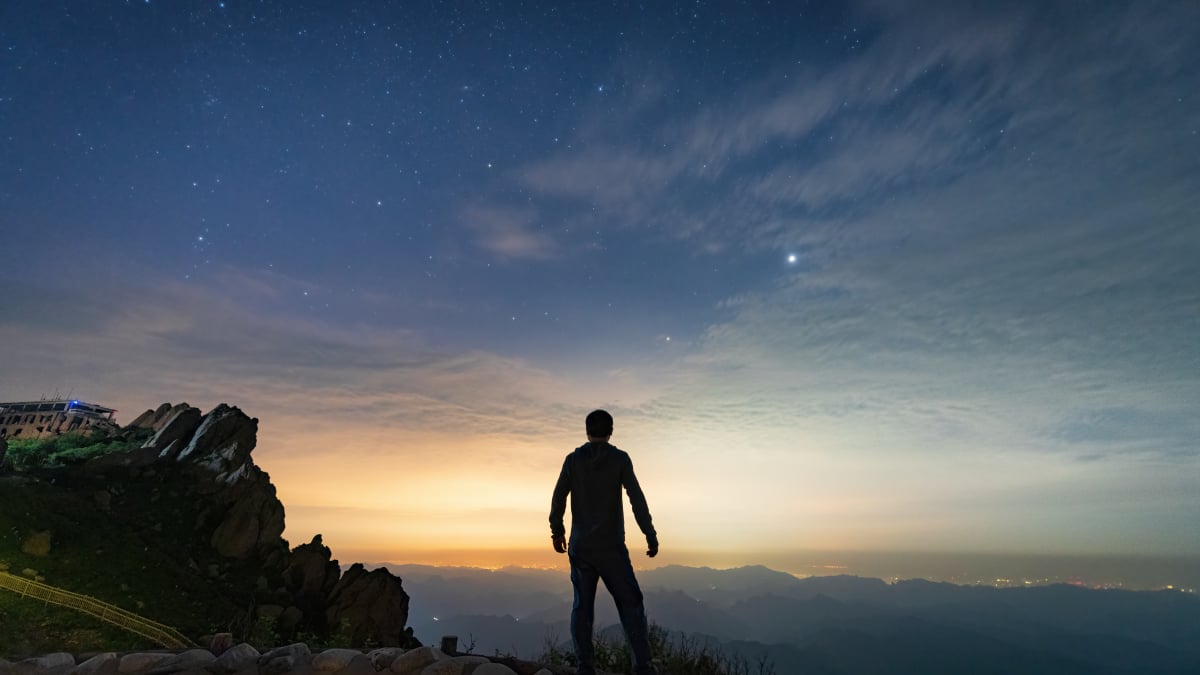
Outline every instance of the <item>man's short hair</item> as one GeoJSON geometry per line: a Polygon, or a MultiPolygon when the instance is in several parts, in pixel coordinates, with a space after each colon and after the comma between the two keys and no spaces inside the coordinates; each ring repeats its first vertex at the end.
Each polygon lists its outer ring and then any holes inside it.
{"type": "Polygon", "coordinates": [[[595,410],[586,416],[586,431],[588,436],[601,438],[611,436],[613,429],[613,418],[606,410],[595,410]]]}

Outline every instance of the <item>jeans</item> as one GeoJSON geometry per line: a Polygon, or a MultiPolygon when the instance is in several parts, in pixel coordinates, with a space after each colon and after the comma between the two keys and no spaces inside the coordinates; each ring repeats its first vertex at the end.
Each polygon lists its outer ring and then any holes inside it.
{"type": "Polygon", "coordinates": [[[571,551],[569,555],[574,596],[574,602],[571,617],[571,633],[579,666],[577,675],[593,675],[595,671],[593,637],[595,598],[598,582],[601,578],[614,600],[630,650],[634,672],[638,675],[651,675],[655,673],[651,660],[647,623],[642,594],[634,573],[628,551],[623,547],[597,551],[571,551]]]}

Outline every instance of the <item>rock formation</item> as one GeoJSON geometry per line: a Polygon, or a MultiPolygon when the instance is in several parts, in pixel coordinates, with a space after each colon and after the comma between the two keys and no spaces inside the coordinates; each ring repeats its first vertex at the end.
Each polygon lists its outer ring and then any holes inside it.
{"type": "Polygon", "coordinates": [[[406,628],[409,598],[398,579],[383,568],[367,572],[360,563],[343,574],[319,535],[291,551],[282,537],[286,514],[268,474],[255,464],[250,454],[255,447],[258,421],[223,403],[206,414],[188,404],[165,404],[147,411],[121,432],[125,439],[147,439],[136,449],[99,457],[75,468],[75,482],[81,484],[98,506],[131,520],[143,537],[152,540],[178,535],[164,514],[170,513],[180,523],[191,522],[193,530],[178,558],[216,580],[237,574],[258,582],[235,584],[234,594],[252,593],[257,613],[238,620],[248,629],[266,619],[281,636],[303,631],[323,635],[336,631],[348,631],[355,645],[373,644],[406,647],[418,644],[406,628]]]}
{"type": "Polygon", "coordinates": [[[342,574],[337,561],[332,559],[332,551],[323,545],[322,538],[318,533],[310,543],[301,545],[292,550],[288,565],[284,572],[284,582],[291,595],[294,606],[301,611],[303,624],[311,630],[319,634],[328,632],[329,626],[326,615],[329,599],[342,574]]]}
{"type": "Polygon", "coordinates": [[[360,646],[369,642],[379,644],[408,646],[414,642],[411,630],[406,630],[409,605],[409,597],[402,588],[401,580],[382,567],[368,572],[361,563],[356,563],[344,573],[329,596],[329,606],[326,612],[327,624],[336,627],[345,623],[350,629],[352,645],[360,646]]]}
{"type": "Polygon", "coordinates": [[[205,534],[212,549],[222,557],[255,562],[270,570],[281,571],[286,564],[288,548],[281,536],[284,529],[284,509],[267,474],[254,464],[250,454],[256,444],[257,420],[246,416],[240,409],[221,404],[205,415],[190,405],[164,403],[155,410],[148,410],[122,431],[128,436],[140,431],[154,433],[138,450],[101,457],[83,466],[85,472],[103,472],[114,466],[141,467],[145,471],[169,471],[187,478],[184,488],[202,507],[197,519],[199,533],[205,534]]]}

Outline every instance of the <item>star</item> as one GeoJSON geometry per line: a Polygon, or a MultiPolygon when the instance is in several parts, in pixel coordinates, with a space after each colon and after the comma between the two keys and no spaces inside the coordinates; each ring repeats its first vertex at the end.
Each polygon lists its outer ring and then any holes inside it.
{"type": "Polygon", "coordinates": [[[796,254],[789,254],[787,257],[787,262],[790,264],[794,264],[797,262],[797,258],[796,254]]]}

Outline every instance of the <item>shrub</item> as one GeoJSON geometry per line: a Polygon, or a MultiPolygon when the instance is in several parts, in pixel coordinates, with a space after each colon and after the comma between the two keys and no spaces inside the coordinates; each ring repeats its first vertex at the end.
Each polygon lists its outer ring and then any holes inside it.
{"type": "Polygon", "coordinates": [[[54,468],[83,462],[96,457],[141,446],[142,439],[127,440],[113,439],[104,434],[89,436],[73,433],[45,438],[9,439],[7,456],[16,470],[32,470],[44,468],[54,468]]]}
{"type": "MultiPolygon", "coordinates": [[[[651,624],[649,634],[652,657],[661,675],[775,675],[774,666],[764,659],[752,663],[741,657],[730,657],[708,642],[696,637],[681,635],[673,637],[667,629],[651,624]]],[[[631,659],[625,640],[612,640],[597,635],[594,642],[597,669],[618,672],[629,672],[631,668],[631,659]]],[[[538,658],[543,664],[577,666],[575,655],[571,652],[560,648],[553,639],[548,639],[544,653],[538,658]]]]}

